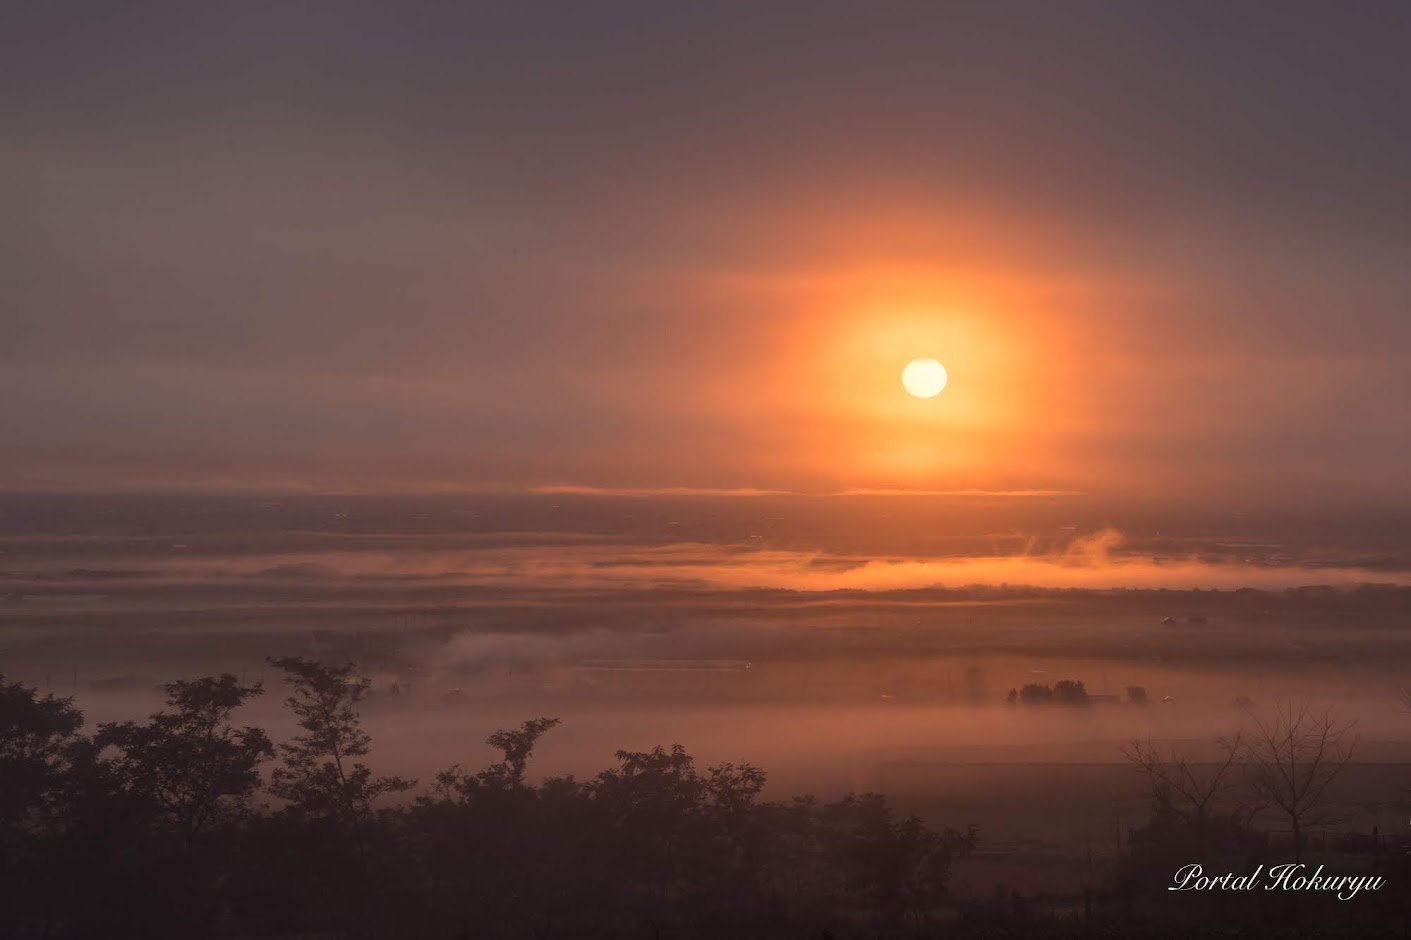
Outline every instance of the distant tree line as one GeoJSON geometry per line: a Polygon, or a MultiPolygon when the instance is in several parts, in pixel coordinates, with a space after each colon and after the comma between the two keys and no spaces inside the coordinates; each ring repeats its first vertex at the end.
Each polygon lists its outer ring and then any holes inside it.
{"type": "Polygon", "coordinates": [[[915,816],[901,816],[878,794],[850,795],[834,802],[761,800],[766,773],[751,763],[700,768],[681,746],[616,754],[616,763],[587,781],[564,776],[532,783],[527,770],[537,742],[559,722],[541,717],[488,737],[501,759],[478,771],[452,766],[437,776],[428,792],[408,799],[414,781],[376,774],[367,763],[371,742],[357,710],[370,685],[349,667],[290,657],[271,661],[289,680],[298,734],[277,744],[260,728],[239,725],[235,713],[264,690],[227,675],[170,683],[166,707],[145,722],[104,723],[88,734],[74,702],[0,679],[0,936],[17,938],[330,936],[335,937],[609,936],[763,936],[922,929],[946,901],[952,865],[976,847],[976,830],[932,829],[915,816]]]}
{"type": "MultiPolygon", "coordinates": [[[[1005,698],[1006,704],[1043,705],[1054,704],[1072,706],[1088,706],[1094,703],[1082,680],[1060,680],[1052,686],[1038,683],[1032,683],[1010,689],[1005,698]]],[[[1124,689],[1128,703],[1135,705],[1145,705],[1149,703],[1148,693],[1142,685],[1128,685],[1124,689]]],[[[1116,697],[1101,696],[1105,700],[1117,701],[1116,697]]]]}
{"type": "Polygon", "coordinates": [[[1018,688],[1012,688],[1006,696],[1006,703],[1031,705],[1055,704],[1073,706],[1091,706],[1091,700],[1083,682],[1078,680],[1061,680],[1052,686],[1036,683],[1030,683],[1018,688]]]}

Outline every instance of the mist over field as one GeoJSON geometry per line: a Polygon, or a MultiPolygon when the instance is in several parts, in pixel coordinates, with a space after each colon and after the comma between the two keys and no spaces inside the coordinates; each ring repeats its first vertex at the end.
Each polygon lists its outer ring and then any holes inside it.
{"type": "MultiPolygon", "coordinates": [[[[1210,756],[1214,737],[1248,724],[1246,709],[1308,699],[1358,721],[1362,759],[1381,764],[1411,761],[1408,721],[1396,693],[1411,673],[1411,558],[1398,547],[1396,520],[1173,513],[1077,498],[672,496],[556,494],[401,498],[12,496],[0,504],[0,662],[7,677],[75,698],[92,722],[138,718],[161,706],[161,683],[225,671],[281,689],[265,658],[296,654],[352,663],[373,682],[364,710],[378,768],[428,782],[451,763],[488,760],[487,734],[540,714],[563,719],[535,753],[535,773],[592,775],[619,750],[683,743],[703,762],[751,760],[768,770],[770,795],[881,789],[947,823],[976,823],[1001,842],[1035,827],[1066,847],[1093,818],[1137,820],[1146,803],[1118,748],[1132,738],[1157,738],[1210,756]],[[1097,707],[1076,711],[1007,706],[1008,690],[1065,679],[1083,681],[1097,707]],[[1100,777],[1042,791],[1067,824],[1040,823],[1013,807],[1040,805],[1014,792],[1037,766],[1100,777]],[[1151,703],[1133,705],[1127,687],[1142,686],[1151,703]]],[[[1397,824],[1399,771],[1357,790],[1357,826],[1397,824]]],[[[276,735],[294,730],[277,694],[248,705],[246,714],[276,735]]],[[[1064,888],[1061,872],[1038,883],[1064,888]]]]}
{"type": "MultiPolygon", "coordinates": [[[[1411,770],[1411,630],[1411,559],[1395,514],[1265,512],[1102,500],[1086,496],[687,494],[550,492],[389,497],[21,494],[0,498],[0,675],[45,693],[72,698],[90,732],[169,710],[171,683],[227,673],[268,693],[244,702],[235,718],[285,743],[302,733],[285,697],[302,694],[272,657],[348,666],[370,684],[356,710],[371,741],[369,766],[416,783],[376,804],[470,846],[492,829],[442,830],[443,799],[445,782],[502,756],[491,735],[541,717],[560,719],[534,745],[522,792],[544,801],[568,778],[598,795],[631,762],[680,744],[700,768],[762,767],[762,813],[806,804],[827,818],[855,794],[875,793],[958,844],[933,905],[963,920],[1006,898],[996,917],[1023,922],[1030,904],[1058,923],[1116,915],[1123,889],[1143,893],[1146,915],[1164,923],[1201,915],[1164,899],[1170,867],[1195,851],[1178,832],[1152,861],[1141,853],[1163,824],[1167,795],[1131,756],[1135,741],[1166,755],[1156,769],[1217,783],[1232,754],[1299,707],[1337,723],[1350,759],[1321,790],[1307,857],[1354,871],[1401,871],[1411,770]],[[1081,708],[1030,697],[1082,682],[1081,708]]],[[[1231,787],[1217,801],[1265,842],[1237,844],[1276,861],[1294,850],[1283,817],[1231,787]]],[[[463,901],[497,924],[521,915],[487,910],[473,892],[491,876],[475,861],[451,866],[471,881],[463,901]]],[[[515,843],[525,859],[502,871],[509,891],[558,836],[542,835],[515,843]]],[[[615,917],[585,900],[563,907],[575,917],[615,917]]],[[[265,812],[279,812],[284,799],[265,793],[265,812]]]]}

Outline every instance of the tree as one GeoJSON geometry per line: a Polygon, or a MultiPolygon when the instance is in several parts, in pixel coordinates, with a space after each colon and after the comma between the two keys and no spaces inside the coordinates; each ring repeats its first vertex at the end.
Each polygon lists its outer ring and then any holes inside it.
{"type": "Polygon", "coordinates": [[[1075,680],[1059,680],[1053,688],[1053,699],[1056,703],[1066,705],[1086,706],[1091,704],[1084,682],[1075,680]]]}
{"type": "MultiPolygon", "coordinates": [[[[540,737],[560,723],[558,718],[539,718],[525,721],[518,730],[497,730],[486,739],[486,743],[500,750],[502,754],[501,760],[474,774],[467,773],[459,763],[437,775],[434,789],[443,800],[457,794],[463,799],[490,791],[511,792],[527,790],[524,783],[527,764],[540,737]]],[[[428,798],[421,798],[421,803],[426,803],[428,798]]]]}
{"type": "Polygon", "coordinates": [[[373,802],[383,795],[411,789],[416,783],[396,776],[374,777],[368,767],[355,759],[368,755],[371,739],[362,729],[356,707],[371,685],[367,678],[352,678],[353,665],[329,665],[298,657],[271,659],[271,664],[287,673],[295,689],[286,701],[304,732],[280,747],[285,763],[272,774],[270,790],[300,812],[351,824],[367,818],[373,802]]]}
{"type": "Polygon", "coordinates": [[[482,781],[515,788],[523,786],[527,761],[540,737],[560,723],[560,719],[542,717],[524,722],[519,730],[499,730],[489,736],[486,743],[500,750],[503,755],[503,760],[492,765],[480,774],[482,781]]]}
{"type": "Polygon", "coordinates": [[[699,820],[707,784],[695,770],[694,761],[680,744],[668,750],[658,746],[647,752],[616,751],[618,766],[601,772],[588,786],[597,818],[606,831],[618,833],[615,852],[620,871],[645,891],[653,903],[665,903],[670,885],[691,885],[693,864],[702,857],[699,820]]]}
{"type": "Polygon", "coordinates": [[[713,809],[724,812],[742,812],[752,807],[762,791],[766,781],[766,771],[747,762],[738,765],[729,762],[707,768],[706,795],[708,805],[713,809]]]}
{"type": "Polygon", "coordinates": [[[100,724],[96,742],[101,747],[111,746],[119,752],[111,763],[124,787],[153,808],[178,831],[186,857],[192,856],[197,838],[210,827],[247,809],[261,782],[259,766],[275,754],[265,731],[254,727],[235,728],[229,721],[233,712],[263,691],[259,685],[242,686],[233,674],[167,684],[167,704],[174,711],[154,713],[146,724],[130,722],[100,724]]]}
{"type": "Polygon", "coordinates": [[[68,757],[68,750],[83,725],[83,715],[68,698],[40,697],[35,689],[16,683],[7,684],[0,675],[0,829],[23,824],[47,809],[58,786],[68,757]]]}
{"type": "Polygon", "coordinates": [[[1146,690],[1143,686],[1135,685],[1126,686],[1126,693],[1130,703],[1136,705],[1145,705],[1149,703],[1149,698],[1146,690]]]}
{"type": "Polygon", "coordinates": [[[1307,702],[1299,704],[1284,703],[1278,706],[1271,720],[1264,721],[1252,709],[1247,712],[1254,726],[1248,740],[1237,739],[1226,747],[1248,764],[1250,784],[1259,798],[1287,819],[1294,842],[1295,861],[1301,862],[1308,828],[1330,823],[1337,818],[1328,805],[1326,797],[1329,787],[1350,761],[1358,740],[1353,731],[1356,722],[1336,723],[1330,710],[1315,713],[1307,702]]]}
{"type": "Polygon", "coordinates": [[[1169,814],[1179,820],[1194,834],[1198,848],[1205,848],[1213,817],[1223,797],[1238,785],[1239,758],[1242,738],[1237,734],[1234,738],[1221,740],[1226,759],[1211,770],[1190,761],[1183,755],[1174,751],[1164,752],[1154,743],[1134,740],[1120,749],[1123,756],[1145,774],[1151,789],[1155,815],[1169,814]]]}
{"type": "Polygon", "coordinates": [[[1019,692],[1019,700],[1025,704],[1048,704],[1052,702],[1054,697],[1054,690],[1048,686],[1035,683],[1030,683],[1022,687],[1019,692]]]}
{"type": "Polygon", "coordinates": [[[1250,812],[1233,797],[1242,779],[1240,738],[1219,740],[1225,747],[1224,760],[1211,763],[1190,760],[1177,750],[1163,750],[1152,743],[1134,740],[1120,751],[1145,776],[1150,787],[1151,809],[1147,823],[1129,831],[1125,847],[1119,844],[1118,859],[1108,875],[1128,918],[1138,897],[1142,897],[1146,908],[1167,912],[1167,916],[1193,916],[1203,907],[1215,922],[1221,922],[1226,899],[1223,892],[1208,893],[1200,897],[1173,895],[1163,889],[1172,872],[1196,859],[1209,870],[1242,865],[1252,867],[1265,845],[1262,835],[1249,826],[1250,812]]]}
{"type": "Polygon", "coordinates": [[[937,832],[928,828],[915,814],[897,819],[884,797],[872,793],[859,795],[850,794],[841,800],[822,806],[819,813],[820,852],[839,882],[840,894],[874,911],[883,924],[893,925],[910,916],[923,923],[945,897],[953,863],[971,853],[979,840],[974,826],[963,832],[952,829],[937,832]]]}
{"type": "Polygon", "coordinates": [[[0,936],[47,936],[56,918],[51,912],[64,908],[68,890],[73,882],[74,868],[54,847],[54,834],[70,825],[67,796],[75,762],[81,760],[87,738],[79,734],[84,718],[68,698],[41,697],[36,690],[17,683],[6,683],[0,675],[0,936]]]}
{"type": "Polygon", "coordinates": [[[646,904],[669,907],[674,897],[693,896],[699,902],[716,890],[719,896],[741,895],[760,862],[754,809],[765,782],[765,772],[748,763],[711,765],[703,776],[683,746],[673,745],[669,750],[660,746],[646,752],[617,751],[618,766],[605,770],[585,786],[598,830],[613,843],[613,864],[644,897],[646,904]]]}

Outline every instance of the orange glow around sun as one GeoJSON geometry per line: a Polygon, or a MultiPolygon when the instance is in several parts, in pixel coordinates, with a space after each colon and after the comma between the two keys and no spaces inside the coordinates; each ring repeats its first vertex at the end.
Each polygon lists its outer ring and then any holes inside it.
{"type": "Polygon", "coordinates": [[[740,458],[773,462],[764,471],[785,486],[794,478],[810,479],[820,487],[900,489],[1026,489],[1053,485],[1057,441],[1085,418],[1077,356],[1064,352],[1085,342],[1064,314],[1074,301],[1070,293],[1041,289],[1014,277],[969,275],[912,267],[858,269],[809,278],[780,278],[757,303],[771,311],[750,360],[716,392],[726,420],[748,422],[761,441],[740,458]],[[918,358],[936,360],[902,389],[897,385],[900,371],[918,358]]]}

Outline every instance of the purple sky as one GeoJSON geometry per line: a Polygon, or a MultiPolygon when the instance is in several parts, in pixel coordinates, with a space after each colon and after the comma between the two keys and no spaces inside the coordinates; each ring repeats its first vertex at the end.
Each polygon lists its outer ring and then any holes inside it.
{"type": "Polygon", "coordinates": [[[23,4],[0,27],[0,249],[0,487],[291,486],[316,490],[559,485],[830,490],[859,487],[1110,490],[1301,502],[1331,498],[1405,507],[1411,442],[1411,110],[1411,10],[1403,4],[1046,3],[438,4],[323,3],[23,4]],[[945,360],[953,382],[928,413],[903,400],[895,376],[912,355],[945,360]]]}

